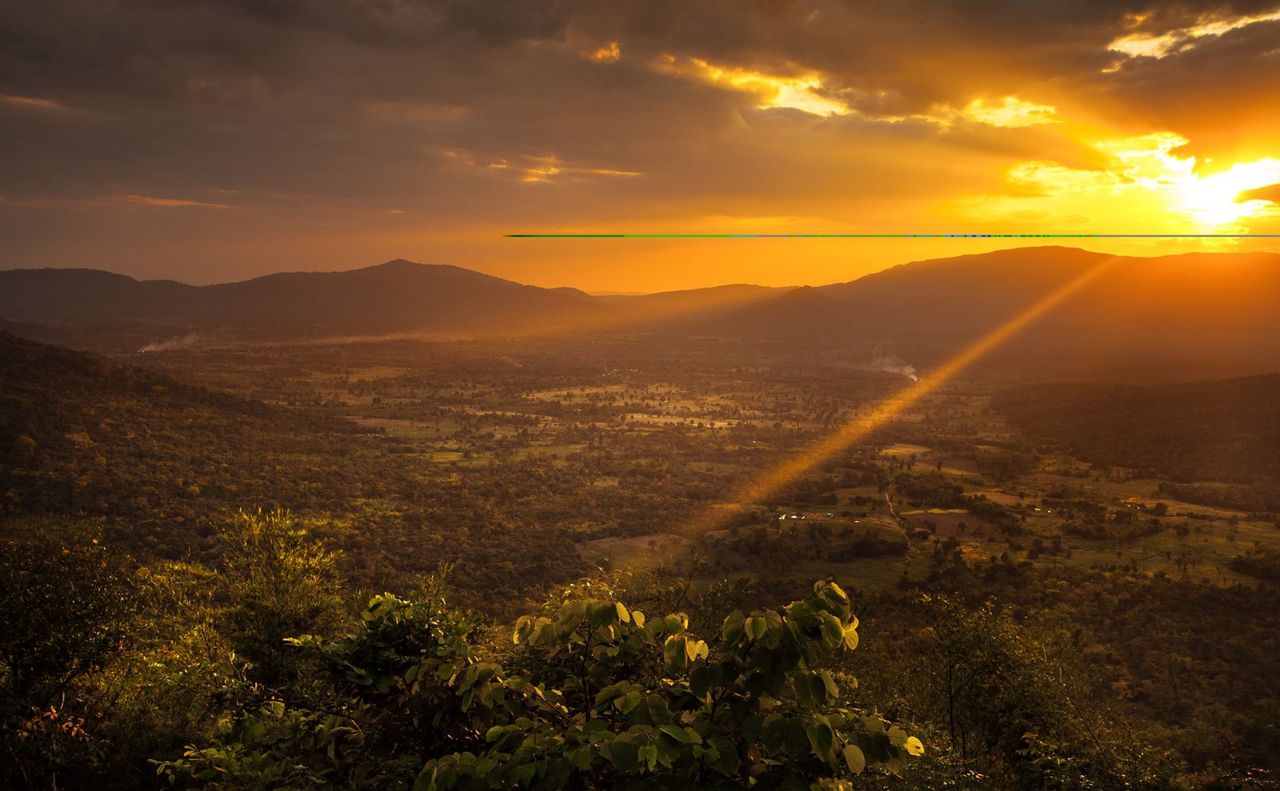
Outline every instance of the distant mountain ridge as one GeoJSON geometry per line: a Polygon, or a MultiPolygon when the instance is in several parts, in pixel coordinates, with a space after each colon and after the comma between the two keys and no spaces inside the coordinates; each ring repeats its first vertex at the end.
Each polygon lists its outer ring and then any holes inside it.
{"type": "Polygon", "coordinates": [[[1110,262],[1101,273],[999,350],[1053,366],[1062,357],[1120,366],[1160,360],[1241,364],[1259,369],[1280,368],[1280,255],[1269,253],[1204,253],[1148,258],[1114,257],[1065,247],[1035,247],[903,264],[847,283],[783,289],[738,285],[636,296],[594,296],[572,288],[549,289],[526,285],[453,266],[417,264],[400,259],[351,271],[281,273],[230,284],[195,286],[169,281],[143,281],[95,270],[0,270],[0,319],[15,331],[102,328],[99,334],[157,341],[193,333],[214,338],[274,340],[409,335],[460,337],[522,335],[541,332],[618,331],[655,335],[706,336],[822,345],[872,344],[927,362],[975,340],[1104,262],[1110,262]]]}
{"type": "Polygon", "coordinates": [[[642,323],[678,314],[758,301],[782,291],[762,286],[738,285],[636,296],[596,297],[574,288],[545,288],[527,285],[451,265],[415,263],[400,259],[348,271],[278,273],[233,283],[196,286],[165,280],[142,281],[123,275],[92,269],[0,270],[0,321],[14,331],[56,338],[70,326],[104,326],[133,338],[148,325],[153,333],[203,332],[235,337],[247,332],[257,339],[285,339],[342,335],[377,336],[401,333],[452,336],[517,335],[586,326],[601,327],[642,323]]]}
{"type": "Polygon", "coordinates": [[[424,265],[397,259],[380,265],[341,272],[301,272],[273,274],[241,282],[196,287],[170,281],[143,281],[94,270],[17,270],[0,272],[0,318],[28,322],[121,321],[163,322],[200,328],[250,328],[284,337],[331,332],[384,333],[411,330],[465,333],[484,331],[527,332],[556,317],[571,321],[580,320],[596,308],[595,299],[575,289],[540,289],[450,265],[424,265]]]}

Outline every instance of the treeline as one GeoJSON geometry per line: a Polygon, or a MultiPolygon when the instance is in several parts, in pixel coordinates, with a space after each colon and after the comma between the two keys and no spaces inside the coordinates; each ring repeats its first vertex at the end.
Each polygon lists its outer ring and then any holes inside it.
{"type": "Polygon", "coordinates": [[[1049,644],[1001,610],[934,597],[907,604],[900,622],[910,635],[866,656],[851,598],[835,583],[821,582],[788,606],[760,605],[751,585],[680,585],[667,578],[591,578],[559,589],[534,611],[511,622],[490,621],[449,602],[447,566],[403,592],[360,599],[344,584],[336,557],[284,512],[242,514],[221,533],[218,562],[138,566],[88,532],[56,522],[9,524],[0,548],[0,785],[43,788],[397,789],[816,788],[1182,789],[1176,766],[1145,747],[1137,734],[1091,707],[1099,691],[1049,644]]]}

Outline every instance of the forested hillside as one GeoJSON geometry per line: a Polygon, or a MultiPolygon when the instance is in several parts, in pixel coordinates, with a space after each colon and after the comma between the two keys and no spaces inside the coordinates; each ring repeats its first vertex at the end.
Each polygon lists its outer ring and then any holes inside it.
{"type": "Polygon", "coordinates": [[[1005,414],[1018,429],[1036,440],[1055,444],[1084,459],[1100,464],[1131,468],[1144,474],[1167,476],[1175,486],[1204,480],[1243,485],[1245,490],[1235,499],[1253,497],[1252,510],[1280,510],[1280,389],[1280,373],[1220,381],[1131,386],[1090,383],[1029,386],[1002,391],[993,398],[993,407],[1005,414]]]}
{"type": "Polygon", "coordinates": [[[0,516],[63,516],[75,519],[98,519],[113,542],[144,558],[210,557],[216,550],[216,533],[242,504],[295,509],[325,523],[320,529],[335,544],[351,549],[343,563],[360,582],[376,587],[432,569],[437,551],[448,545],[450,557],[471,562],[472,600],[516,592],[528,579],[564,580],[579,570],[565,559],[567,542],[555,529],[503,529],[497,519],[484,530],[451,529],[459,518],[489,508],[483,491],[466,490],[447,481],[424,479],[396,461],[395,444],[346,420],[262,403],[188,384],[162,373],[0,334],[0,368],[6,385],[0,395],[0,516]],[[395,520],[378,505],[397,492],[395,520]]]}

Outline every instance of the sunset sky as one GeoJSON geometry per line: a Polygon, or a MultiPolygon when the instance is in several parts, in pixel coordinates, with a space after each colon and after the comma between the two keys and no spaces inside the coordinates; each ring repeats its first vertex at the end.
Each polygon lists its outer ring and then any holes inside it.
{"type": "MultiPolygon", "coordinates": [[[[904,261],[1013,246],[1010,241],[536,240],[502,238],[508,232],[709,232],[1280,233],[1280,3],[1156,3],[1119,0],[796,2],[288,0],[206,2],[18,0],[0,4],[0,267],[84,266],[204,284],[278,271],[348,269],[397,257],[464,266],[539,285],[631,292],[742,282],[777,285],[844,281],[904,261]]],[[[1191,250],[1280,249],[1276,240],[1067,242],[1075,246],[1141,255],[1191,250]]]]}

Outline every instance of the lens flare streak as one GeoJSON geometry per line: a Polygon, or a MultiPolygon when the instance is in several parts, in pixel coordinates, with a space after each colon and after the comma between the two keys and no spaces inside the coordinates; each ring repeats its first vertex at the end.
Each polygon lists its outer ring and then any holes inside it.
{"type": "Polygon", "coordinates": [[[1108,257],[1001,324],[915,383],[886,399],[869,412],[852,420],[800,453],[751,481],[728,503],[713,506],[690,521],[682,532],[696,534],[722,527],[734,511],[733,506],[755,502],[773,494],[859,441],[875,430],[891,422],[967,368],[1016,335],[1028,326],[1082,289],[1105,271],[1116,259],[1108,257]]]}

